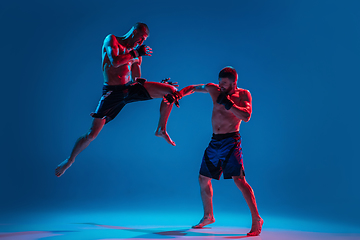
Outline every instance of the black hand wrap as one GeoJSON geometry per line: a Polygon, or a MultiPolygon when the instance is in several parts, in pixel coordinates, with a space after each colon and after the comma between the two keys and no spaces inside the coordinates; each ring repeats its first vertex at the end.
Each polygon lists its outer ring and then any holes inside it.
{"type": "Polygon", "coordinates": [[[133,58],[137,58],[137,57],[146,55],[146,45],[142,45],[133,50],[129,52],[133,58]]]}
{"type": "Polygon", "coordinates": [[[140,57],[141,56],[146,55],[147,50],[146,49],[146,45],[142,45],[136,48],[136,49],[140,57]]]}
{"type": "Polygon", "coordinates": [[[170,85],[174,85],[174,83],[170,81],[169,82],[170,78],[166,78],[166,79],[161,80],[161,83],[170,84],[170,85]]]}
{"type": "Polygon", "coordinates": [[[137,77],[135,81],[140,83],[140,84],[144,85],[144,84],[147,80],[144,78],[137,77]]]}
{"type": "Polygon", "coordinates": [[[175,93],[169,94],[168,94],[163,97],[165,102],[169,102],[167,103],[172,104],[174,102],[177,107],[179,107],[179,101],[181,98],[181,94],[177,91],[173,92],[175,93]]]}
{"type": "Polygon", "coordinates": [[[218,97],[216,101],[219,104],[224,105],[226,110],[229,110],[234,104],[235,103],[231,100],[227,98],[228,94],[221,92],[218,97]]]}

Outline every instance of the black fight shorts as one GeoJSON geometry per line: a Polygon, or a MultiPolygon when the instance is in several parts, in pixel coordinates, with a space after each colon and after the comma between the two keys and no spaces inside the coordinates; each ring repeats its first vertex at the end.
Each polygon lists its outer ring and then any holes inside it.
{"type": "Polygon", "coordinates": [[[92,117],[106,119],[106,123],[107,123],[115,118],[125,105],[132,102],[143,101],[152,99],[146,89],[141,83],[137,82],[130,82],[124,85],[103,85],[103,93],[95,112],[90,114],[92,117]]]}

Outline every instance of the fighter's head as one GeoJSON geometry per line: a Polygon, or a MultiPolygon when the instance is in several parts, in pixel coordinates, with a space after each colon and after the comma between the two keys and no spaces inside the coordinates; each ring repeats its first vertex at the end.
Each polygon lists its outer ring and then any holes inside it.
{"type": "Polygon", "coordinates": [[[227,93],[232,94],[233,90],[235,90],[237,87],[238,74],[234,68],[230,66],[228,66],[224,68],[219,72],[219,86],[222,92],[226,92],[227,93]]]}
{"type": "Polygon", "coordinates": [[[128,33],[125,34],[125,38],[127,41],[127,47],[130,48],[135,48],[138,46],[142,45],[149,35],[149,30],[148,26],[144,23],[138,22],[130,29],[128,33]]]}

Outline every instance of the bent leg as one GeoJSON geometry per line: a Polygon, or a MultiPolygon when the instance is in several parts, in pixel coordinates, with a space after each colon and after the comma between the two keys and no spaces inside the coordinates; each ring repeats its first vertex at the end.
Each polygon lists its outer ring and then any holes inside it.
{"type": "MultiPolygon", "coordinates": [[[[173,104],[168,104],[163,101],[165,100],[162,100],[160,107],[160,116],[157,129],[156,128],[155,134],[156,136],[164,138],[168,143],[174,146],[175,146],[175,144],[170,137],[167,132],[166,129],[167,122],[173,106],[173,104]]],[[[163,98],[166,94],[173,93],[177,90],[174,86],[167,84],[160,83],[154,82],[146,82],[145,81],[144,86],[147,90],[152,98],[163,98]]]]}
{"type": "Polygon", "coordinates": [[[155,136],[164,138],[168,143],[174,146],[176,146],[175,142],[171,139],[166,130],[166,128],[167,122],[173,106],[173,104],[170,104],[170,105],[164,102],[164,100],[162,100],[160,107],[160,115],[158,124],[157,128],[155,132],[155,136]]]}
{"type": "Polygon", "coordinates": [[[173,93],[178,90],[173,86],[169,84],[154,82],[147,82],[149,81],[145,82],[143,86],[144,86],[152,98],[163,98],[166,94],[173,93]]]}
{"type": "Polygon", "coordinates": [[[260,217],[257,206],[254,193],[252,188],[251,187],[246,181],[244,176],[233,176],[234,181],[236,185],[242,193],[249,208],[251,213],[252,219],[252,226],[250,232],[246,235],[251,236],[258,236],[261,232],[263,223],[263,219],[260,217]]]}
{"type": "Polygon", "coordinates": [[[90,130],[84,135],[77,139],[73,148],[70,156],[61,163],[58,166],[55,170],[55,174],[58,178],[59,177],[64,174],[65,171],[71,166],[78,154],[84,150],[97,136],[105,124],[106,120],[98,118],[94,118],[90,130]]]}
{"type": "Polygon", "coordinates": [[[211,178],[201,175],[199,175],[199,181],[201,193],[202,203],[203,203],[204,215],[203,217],[198,224],[193,226],[192,228],[201,228],[207,225],[215,222],[215,219],[213,213],[213,205],[212,201],[213,191],[211,182],[211,178]]]}

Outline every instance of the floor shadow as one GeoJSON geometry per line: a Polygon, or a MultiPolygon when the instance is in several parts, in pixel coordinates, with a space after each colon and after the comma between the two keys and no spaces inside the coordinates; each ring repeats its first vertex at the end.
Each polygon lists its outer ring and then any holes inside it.
{"type": "MultiPolygon", "coordinates": [[[[118,226],[106,225],[94,223],[79,223],[82,224],[90,225],[111,229],[115,229],[128,231],[140,233],[143,233],[143,235],[137,236],[132,238],[136,239],[137,238],[146,238],[150,239],[162,236],[165,237],[173,237],[173,238],[186,236],[187,237],[219,237],[231,239],[237,239],[250,237],[252,236],[247,236],[246,234],[222,233],[216,233],[212,232],[210,233],[198,231],[195,230],[202,230],[200,229],[193,229],[193,228],[177,230],[164,231],[160,231],[148,229],[143,229],[133,228],[118,226]]],[[[208,229],[212,229],[209,227],[205,228],[208,229]]]]}

